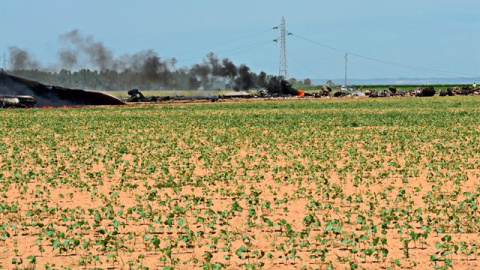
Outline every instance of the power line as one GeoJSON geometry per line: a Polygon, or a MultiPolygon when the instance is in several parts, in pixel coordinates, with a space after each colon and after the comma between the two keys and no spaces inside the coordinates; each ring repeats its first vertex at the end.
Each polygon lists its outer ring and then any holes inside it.
{"type": "Polygon", "coordinates": [[[307,66],[298,60],[294,55],[290,54],[290,57],[294,59],[293,60],[306,70],[310,72],[316,76],[319,77],[321,77],[321,75],[317,72],[311,69],[307,66]]]}
{"type": "Polygon", "coordinates": [[[265,46],[266,45],[271,44],[271,40],[270,39],[267,41],[265,41],[257,43],[256,45],[249,48],[246,48],[235,53],[231,53],[230,55],[234,55],[238,54],[255,49],[259,47],[265,46]]]}
{"type": "MultiPolygon", "coordinates": [[[[233,49],[223,50],[225,51],[220,51],[217,53],[222,53],[235,52],[230,54],[230,55],[234,55],[260,47],[271,43],[271,39],[267,39],[269,40],[265,40],[255,43],[244,46],[238,47],[233,49]]],[[[192,58],[179,60],[176,62],[183,62],[200,59],[200,57],[194,57],[196,58],[192,58]]]]}
{"type": "Polygon", "coordinates": [[[185,52],[174,54],[177,55],[181,55],[188,54],[204,50],[213,48],[230,43],[255,36],[263,34],[267,32],[272,31],[272,29],[267,29],[269,30],[265,30],[255,33],[245,36],[222,42],[218,43],[208,46],[197,49],[192,50],[185,52]]]}
{"type": "Polygon", "coordinates": [[[265,40],[255,43],[254,43],[240,47],[239,47],[232,49],[225,50],[223,51],[219,51],[219,53],[224,53],[231,52],[239,50],[243,51],[243,50],[247,48],[247,50],[251,49],[251,47],[254,48],[267,44],[271,44],[271,39],[267,39],[269,40],[265,40]]]}
{"type": "Polygon", "coordinates": [[[447,76],[454,76],[458,78],[465,78],[456,75],[461,75],[478,76],[473,74],[468,74],[455,72],[438,70],[434,69],[424,68],[407,65],[378,59],[361,55],[343,50],[323,44],[306,38],[300,36],[295,34],[291,34],[298,38],[303,40],[325,48],[343,53],[351,55],[368,60],[390,65],[423,72],[428,73],[447,76]]]}

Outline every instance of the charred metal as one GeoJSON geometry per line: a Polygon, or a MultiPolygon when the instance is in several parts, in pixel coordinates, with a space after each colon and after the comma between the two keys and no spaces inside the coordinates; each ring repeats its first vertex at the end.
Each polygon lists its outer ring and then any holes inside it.
{"type": "Polygon", "coordinates": [[[6,96],[1,96],[0,94],[0,108],[32,108],[36,107],[36,100],[34,96],[26,95],[6,96]]]}
{"type": "Polygon", "coordinates": [[[47,106],[51,107],[72,106],[95,105],[121,105],[125,104],[122,100],[105,93],[79,89],[72,89],[56,86],[50,86],[34,81],[10,75],[0,71],[0,94],[7,96],[20,97],[19,101],[25,102],[30,105],[33,102],[31,98],[27,98],[27,96],[35,98],[36,106],[42,107],[47,106]]]}

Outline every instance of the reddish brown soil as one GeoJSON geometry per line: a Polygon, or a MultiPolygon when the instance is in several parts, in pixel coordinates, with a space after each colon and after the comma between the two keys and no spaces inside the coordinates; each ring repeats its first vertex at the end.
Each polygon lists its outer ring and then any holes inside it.
{"type": "MultiPolygon", "coordinates": [[[[196,136],[203,128],[184,129],[182,134],[174,134],[176,147],[172,148],[156,140],[144,145],[135,140],[138,152],[118,153],[100,146],[92,150],[86,160],[79,161],[85,154],[86,149],[70,144],[65,134],[53,133],[50,138],[57,144],[48,144],[41,134],[35,156],[33,149],[14,150],[14,146],[21,142],[14,137],[3,138],[2,184],[6,187],[2,193],[0,217],[4,235],[0,242],[0,261],[2,269],[15,269],[14,261],[22,261],[18,268],[43,269],[47,265],[57,269],[69,268],[74,269],[135,269],[140,268],[161,269],[168,265],[178,269],[200,269],[220,263],[227,269],[240,269],[250,265],[264,269],[328,269],[349,269],[357,264],[360,269],[432,269],[451,260],[454,269],[479,269],[479,212],[473,205],[480,203],[479,198],[471,195],[479,192],[480,168],[480,152],[473,150],[466,153],[464,145],[477,138],[452,139],[423,142],[412,141],[404,146],[377,133],[383,128],[350,128],[347,132],[353,136],[349,140],[335,141],[336,134],[346,130],[335,130],[327,137],[269,145],[264,141],[232,142],[231,147],[196,138],[194,145],[183,141],[189,135],[196,136]],[[62,250],[56,245],[72,239],[79,239],[79,246],[62,250]],[[441,256],[437,243],[452,245],[445,256],[441,256]],[[428,232],[425,239],[412,240],[411,234],[428,232]],[[19,156],[23,161],[22,165],[6,163],[19,156]],[[361,258],[362,249],[372,249],[374,253],[361,258]],[[208,163],[204,158],[205,154],[219,158],[208,163]],[[177,151],[166,158],[159,158],[170,151],[177,151]],[[152,237],[161,240],[156,248],[152,237]],[[157,167],[148,173],[148,166],[153,164],[157,167]],[[437,253],[439,261],[430,260],[437,253]],[[388,250],[388,254],[382,254],[382,249],[388,250]]],[[[218,135],[235,131],[218,128],[218,135]]],[[[390,128],[388,132],[409,133],[404,130],[390,128]]],[[[130,136],[135,139],[137,131],[130,130],[130,136]]],[[[422,131],[412,130],[410,135],[417,135],[422,131]]],[[[261,134],[271,135],[268,129],[261,134]]]]}

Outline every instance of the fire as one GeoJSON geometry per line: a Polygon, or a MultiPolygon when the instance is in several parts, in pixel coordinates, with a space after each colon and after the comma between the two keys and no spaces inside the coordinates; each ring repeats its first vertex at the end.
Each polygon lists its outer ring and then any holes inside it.
{"type": "Polygon", "coordinates": [[[38,108],[45,109],[54,109],[58,108],[62,109],[77,108],[81,108],[84,106],[78,105],[71,106],[63,105],[61,106],[56,107],[54,106],[41,106],[38,108]]]}
{"type": "Polygon", "coordinates": [[[297,90],[297,96],[302,97],[305,95],[303,91],[301,90],[297,90]]]}

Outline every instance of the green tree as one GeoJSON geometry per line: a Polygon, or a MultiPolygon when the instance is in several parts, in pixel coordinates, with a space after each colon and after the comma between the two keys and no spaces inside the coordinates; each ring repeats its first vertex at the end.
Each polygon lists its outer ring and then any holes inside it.
{"type": "Polygon", "coordinates": [[[336,85],[335,84],[332,80],[331,80],[327,80],[325,84],[327,84],[325,85],[331,87],[336,85]]]}

